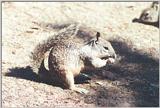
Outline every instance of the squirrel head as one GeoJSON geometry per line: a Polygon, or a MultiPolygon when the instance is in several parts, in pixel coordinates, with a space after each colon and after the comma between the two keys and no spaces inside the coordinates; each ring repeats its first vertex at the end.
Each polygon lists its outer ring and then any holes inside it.
{"type": "Polygon", "coordinates": [[[101,35],[100,32],[97,32],[96,36],[87,43],[83,48],[83,53],[84,51],[86,55],[90,57],[96,57],[102,59],[107,59],[112,58],[116,59],[116,54],[110,42],[102,38],[101,39],[101,35]]]}
{"type": "Polygon", "coordinates": [[[159,18],[159,6],[158,2],[153,2],[151,7],[144,10],[142,12],[139,18],[142,22],[150,22],[151,23],[158,22],[159,18]]]}

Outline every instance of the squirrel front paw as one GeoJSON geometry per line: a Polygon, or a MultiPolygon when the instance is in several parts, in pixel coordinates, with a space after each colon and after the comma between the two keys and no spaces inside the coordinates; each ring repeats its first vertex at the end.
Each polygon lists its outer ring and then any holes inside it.
{"type": "Polygon", "coordinates": [[[107,64],[110,63],[112,64],[115,63],[115,59],[111,58],[107,59],[106,62],[107,64]]]}

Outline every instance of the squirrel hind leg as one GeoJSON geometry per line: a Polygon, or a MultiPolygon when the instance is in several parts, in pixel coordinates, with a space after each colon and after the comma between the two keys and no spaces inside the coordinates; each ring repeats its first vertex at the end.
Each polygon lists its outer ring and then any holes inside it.
{"type": "Polygon", "coordinates": [[[71,89],[71,90],[75,88],[74,79],[73,73],[71,72],[65,72],[64,79],[64,85],[67,89],[71,89]]]}
{"type": "Polygon", "coordinates": [[[74,76],[72,72],[67,72],[65,76],[65,86],[69,89],[77,92],[83,94],[87,94],[89,91],[85,89],[81,88],[75,86],[74,81],[74,76]]]}

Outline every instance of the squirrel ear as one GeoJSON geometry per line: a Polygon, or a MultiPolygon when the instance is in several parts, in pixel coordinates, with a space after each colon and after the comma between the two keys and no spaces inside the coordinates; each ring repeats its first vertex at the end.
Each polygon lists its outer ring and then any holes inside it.
{"type": "Polygon", "coordinates": [[[155,6],[155,7],[158,12],[158,6],[159,5],[155,6]]]}
{"type": "Polygon", "coordinates": [[[97,32],[96,37],[97,38],[96,42],[99,41],[100,33],[101,32],[97,32]]]}
{"type": "Polygon", "coordinates": [[[159,5],[158,7],[159,4],[158,1],[155,1],[152,3],[152,7],[157,10],[158,10],[159,5]]]}

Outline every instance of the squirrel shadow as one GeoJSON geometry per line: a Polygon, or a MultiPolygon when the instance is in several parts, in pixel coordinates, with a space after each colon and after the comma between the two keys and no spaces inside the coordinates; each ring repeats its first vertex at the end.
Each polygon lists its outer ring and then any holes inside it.
{"type": "Polygon", "coordinates": [[[159,21],[154,23],[148,22],[144,22],[137,18],[135,18],[131,21],[134,23],[139,23],[152,26],[159,28],[159,21]]]}
{"type": "Polygon", "coordinates": [[[25,66],[27,67],[17,67],[9,69],[9,72],[4,74],[6,75],[4,76],[13,77],[14,77],[27,80],[36,82],[40,83],[44,83],[49,85],[53,85],[52,82],[51,82],[47,80],[45,81],[40,78],[38,74],[34,73],[31,67],[29,66],[25,66]]]}
{"type": "Polygon", "coordinates": [[[25,66],[27,67],[17,67],[9,69],[9,72],[4,74],[6,75],[4,76],[9,76],[18,78],[30,80],[31,81],[40,82],[40,80],[37,74],[33,72],[33,71],[30,66],[25,66]]]}
{"type": "MultiPolygon", "coordinates": [[[[58,86],[64,88],[64,87],[59,81],[54,79],[55,78],[51,78],[48,70],[47,70],[43,67],[41,67],[41,72],[40,70],[38,74],[37,74],[34,72],[33,71],[31,67],[29,66],[25,66],[27,67],[17,67],[9,69],[9,72],[4,74],[6,76],[10,77],[14,77],[27,80],[36,82],[41,83],[42,83],[54,86],[58,86]],[[43,78],[38,75],[46,76],[44,77],[43,78]]],[[[81,74],[76,77],[75,78],[75,83],[78,84],[85,83],[89,83],[86,81],[91,80],[89,79],[91,78],[86,75],[81,74]]]]}

